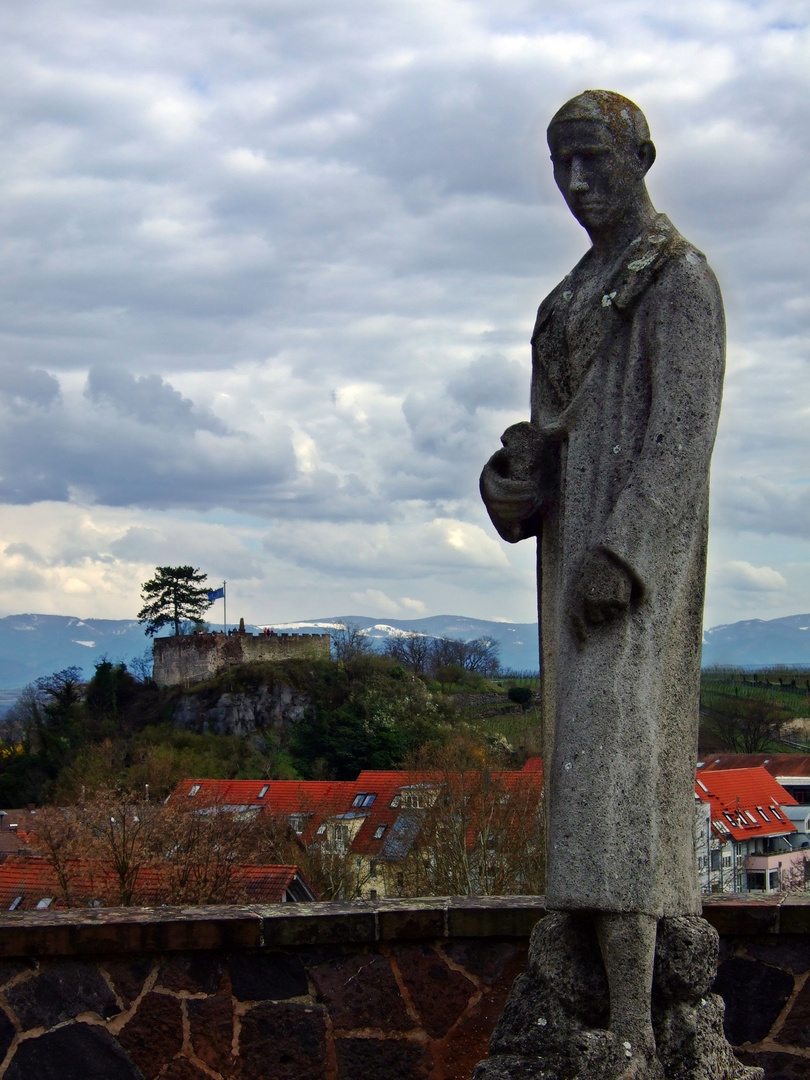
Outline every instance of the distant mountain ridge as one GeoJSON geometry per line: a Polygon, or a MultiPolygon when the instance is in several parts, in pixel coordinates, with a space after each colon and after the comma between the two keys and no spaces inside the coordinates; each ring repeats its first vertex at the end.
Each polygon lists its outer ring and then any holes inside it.
{"type": "MultiPolygon", "coordinates": [[[[144,654],[151,644],[137,620],[80,619],[69,616],[22,614],[0,618],[0,700],[13,700],[19,689],[37,678],[73,665],[79,666],[89,677],[100,658],[127,662],[144,654]]],[[[337,624],[355,624],[381,649],[390,636],[400,633],[416,633],[469,640],[490,635],[501,643],[501,661],[504,667],[520,671],[537,670],[538,644],[537,625],[480,620],[461,616],[434,616],[410,620],[378,619],[360,615],[345,615],[316,619],[247,627],[253,633],[268,625],[282,632],[327,632],[337,624]]],[[[752,619],[714,627],[704,632],[703,664],[756,667],[780,664],[810,666],[810,613],[769,620],[752,619]]]]}

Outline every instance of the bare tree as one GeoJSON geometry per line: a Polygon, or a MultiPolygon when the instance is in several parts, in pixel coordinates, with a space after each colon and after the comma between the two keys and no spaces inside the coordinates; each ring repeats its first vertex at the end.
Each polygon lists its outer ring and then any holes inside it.
{"type": "Polygon", "coordinates": [[[368,637],[356,623],[347,622],[336,625],[330,632],[333,655],[336,660],[344,662],[372,652],[372,644],[368,637]]]}

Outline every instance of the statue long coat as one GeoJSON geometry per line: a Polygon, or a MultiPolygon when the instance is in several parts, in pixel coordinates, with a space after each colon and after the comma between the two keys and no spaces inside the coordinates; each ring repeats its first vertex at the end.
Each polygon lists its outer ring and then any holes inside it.
{"type": "Polygon", "coordinates": [[[481,489],[499,533],[511,541],[538,535],[538,588],[544,692],[544,758],[546,767],[548,847],[547,907],[645,913],[653,916],[699,913],[694,847],[694,798],[710,461],[720,406],[724,360],[724,319],[719,287],[705,260],[661,214],[616,264],[592,300],[572,318],[580,289],[588,283],[588,255],[540,305],[533,337],[532,425],[541,433],[545,447],[534,513],[519,522],[502,520],[492,502],[509,484],[508,454],[501,450],[484,469],[481,489]],[[583,560],[598,549],[624,567],[633,584],[630,611],[578,638],[572,623],[583,560]]]}

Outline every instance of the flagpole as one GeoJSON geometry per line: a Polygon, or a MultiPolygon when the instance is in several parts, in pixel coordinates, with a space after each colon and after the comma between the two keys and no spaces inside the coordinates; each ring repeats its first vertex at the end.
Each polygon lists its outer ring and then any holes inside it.
{"type": "Polygon", "coordinates": [[[226,597],[226,583],[227,582],[223,581],[223,618],[224,622],[223,629],[224,633],[227,634],[227,620],[226,597]]]}

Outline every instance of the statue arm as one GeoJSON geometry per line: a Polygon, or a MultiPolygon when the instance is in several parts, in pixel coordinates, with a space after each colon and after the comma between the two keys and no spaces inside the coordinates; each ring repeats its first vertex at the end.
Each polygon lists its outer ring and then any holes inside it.
{"type": "Polygon", "coordinates": [[[725,332],[722,301],[716,279],[702,258],[692,254],[675,259],[641,300],[647,310],[636,314],[648,322],[647,346],[651,356],[652,402],[642,449],[631,475],[614,506],[602,538],[602,551],[625,570],[639,600],[652,588],[661,559],[667,558],[687,516],[705,514],[710,461],[720,409],[725,348],[725,332]]]}

